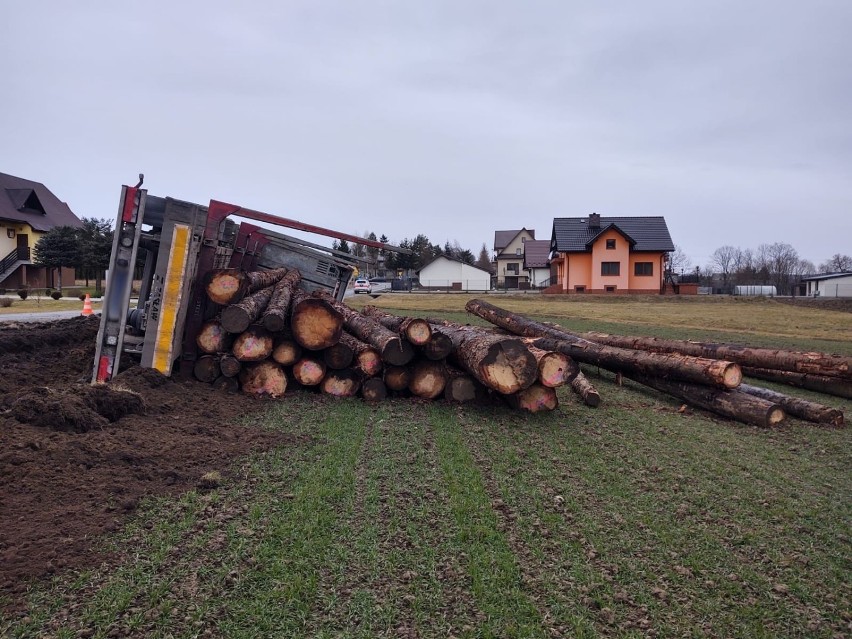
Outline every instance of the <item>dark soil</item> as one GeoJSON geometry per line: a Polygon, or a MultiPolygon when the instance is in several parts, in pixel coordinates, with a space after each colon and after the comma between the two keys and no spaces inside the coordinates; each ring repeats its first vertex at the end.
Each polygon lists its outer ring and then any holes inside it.
{"type": "Polygon", "coordinates": [[[89,386],[98,322],[96,318],[77,318],[42,324],[0,324],[0,600],[9,608],[18,607],[29,584],[66,569],[80,569],[96,565],[105,559],[102,535],[120,529],[144,497],[177,493],[205,486],[201,478],[214,470],[227,478],[234,457],[288,443],[288,436],[237,424],[242,417],[261,405],[242,395],[217,392],[203,383],[169,379],[152,370],[131,365],[107,386],[89,386]]]}
{"type": "Polygon", "coordinates": [[[803,306],[825,310],[832,310],[852,313],[852,298],[819,298],[798,297],[794,298],[776,298],[779,302],[799,306],[803,306]]]}

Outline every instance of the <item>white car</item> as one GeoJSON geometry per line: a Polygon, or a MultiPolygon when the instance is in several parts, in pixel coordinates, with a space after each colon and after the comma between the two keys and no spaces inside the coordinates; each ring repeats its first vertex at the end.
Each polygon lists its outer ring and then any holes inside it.
{"type": "Polygon", "coordinates": [[[365,293],[370,294],[372,291],[372,286],[368,279],[358,278],[360,279],[356,279],[353,290],[355,294],[360,293],[365,293]]]}

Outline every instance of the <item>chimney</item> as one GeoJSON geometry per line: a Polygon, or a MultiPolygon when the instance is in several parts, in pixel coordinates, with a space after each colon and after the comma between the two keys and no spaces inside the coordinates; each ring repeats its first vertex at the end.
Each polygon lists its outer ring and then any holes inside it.
{"type": "Polygon", "coordinates": [[[588,224],[590,229],[600,229],[600,215],[596,213],[589,214],[588,224]]]}

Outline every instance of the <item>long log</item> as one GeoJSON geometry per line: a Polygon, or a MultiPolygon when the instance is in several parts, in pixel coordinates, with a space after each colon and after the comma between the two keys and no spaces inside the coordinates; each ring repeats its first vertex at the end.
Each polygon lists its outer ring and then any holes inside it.
{"type": "Polygon", "coordinates": [[[411,344],[398,334],[385,327],[373,319],[363,315],[336,300],[326,297],[330,303],[343,317],[344,325],[349,332],[360,340],[369,344],[377,349],[385,363],[398,366],[402,366],[411,361],[415,353],[411,344]]]}
{"type": "Polygon", "coordinates": [[[453,343],[454,349],[453,356],[458,364],[485,386],[506,395],[515,393],[533,384],[538,376],[538,367],[535,359],[520,339],[486,332],[477,327],[465,326],[442,320],[436,320],[432,323],[440,322],[440,331],[448,336],[453,343]]]}
{"type": "Polygon", "coordinates": [[[325,362],[319,357],[315,355],[305,355],[294,364],[292,368],[292,373],[294,380],[304,386],[315,386],[320,384],[326,374],[327,368],[325,362]]]}
{"type": "Polygon", "coordinates": [[[329,347],[323,351],[323,358],[328,367],[335,370],[341,370],[347,368],[352,364],[354,357],[354,350],[349,345],[340,341],[336,344],[329,347]]]}
{"type": "Polygon", "coordinates": [[[239,373],[242,367],[241,362],[233,356],[227,354],[222,356],[219,363],[221,372],[222,375],[226,377],[236,377],[239,373]]]}
{"type": "Polygon", "coordinates": [[[221,316],[221,323],[223,328],[230,333],[242,333],[253,323],[259,319],[269,303],[274,290],[272,285],[244,297],[240,302],[230,305],[223,309],[221,316]]]}
{"type": "Polygon", "coordinates": [[[301,357],[303,352],[301,346],[293,340],[284,338],[280,338],[275,340],[273,351],[271,355],[272,359],[283,366],[289,366],[295,363],[301,357]]]}
{"type": "Polygon", "coordinates": [[[699,357],[724,360],[737,363],[744,367],[761,368],[841,378],[852,380],[852,357],[818,352],[808,352],[779,349],[753,347],[737,344],[678,340],[648,337],[621,336],[597,332],[586,332],[578,335],[596,343],[625,348],[660,353],[677,353],[699,357]]]}
{"type": "Polygon", "coordinates": [[[432,325],[432,333],[429,341],[421,347],[421,351],[427,359],[436,360],[441,360],[445,359],[452,353],[453,345],[452,341],[447,335],[443,333],[436,327],[432,325]]]}
{"type": "Polygon", "coordinates": [[[844,415],[842,411],[825,405],[794,397],[768,389],[754,386],[744,383],[737,389],[743,392],[780,405],[786,413],[814,423],[820,423],[840,427],[844,426],[844,415]]]}
{"type": "Polygon", "coordinates": [[[234,337],[224,329],[219,320],[213,319],[206,322],[202,325],[196,337],[196,343],[200,351],[209,354],[224,352],[230,349],[234,337]]]}
{"type": "Polygon", "coordinates": [[[679,381],[665,380],[634,374],[624,374],[630,379],[659,391],[676,397],[689,404],[738,421],[764,427],[773,427],[785,419],[785,412],[779,404],[762,399],[737,390],[725,390],[679,381]]]}
{"type": "Polygon", "coordinates": [[[510,395],[506,395],[506,400],[509,405],[516,409],[534,413],[545,411],[551,411],[558,407],[558,400],[556,392],[554,388],[535,383],[527,388],[510,395]]]}
{"type": "Polygon", "coordinates": [[[385,366],[383,379],[388,389],[394,391],[401,391],[407,388],[411,378],[411,372],[409,368],[401,366],[392,366],[385,366]]]}
{"type": "Polygon", "coordinates": [[[337,343],[343,330],[343,316],[333,305],[330,300],[316,296],[310,295],[299,288],[292,296],[290,326],[294,338],[303,348],[314,351],[325,349],[337,343]]]}
{"type": "Polygon", "coordinates": [[[388,390],[383,380],[378,377],[370,377],[363,380],[361,386],[361,395],[364,400],[370,402],[378,402],[387,398],[388,390]]]}
{"type": "Polygon", "coordinates": [[[446,368],[448,379],[444,391],[444,399],[451,402],[458,403],[465,403],[481,399],[485,392],[484,388],[472,377],[464,372],[448,365],[446,368]]]}
{"type": "Polygon", "coordinates": [[[597,390],[588,380],[581,371],[570,383],[572,391],[581,397],[583,401],[587,406],[596,407],[600,405],[600,396],[597,390]]]}
{"type": "Polygon", "coordinates": [[[531,320],[492,305],[482,300],[471,300],[465,305],[468,311],[498,326],[518,335],[537,338],[533,345],[543,349],[563,352],[578,362],[593,364],[612,371],[685,381],[725,388],[735,388],[742,381],[742,372],[739,365],[731,362],[674,354],[660,354],[601,345],[549,325],[531,320]]]}
{"type": "Polygon", "coordinates": [[[248,272],[238,269],[218,269],[209,272],[206,277],[205,289],[209,298],[215,303],[225,305],[237,303],[249,294],[277,283],[287,272],[286,268],[257,271],[248,272]]]}
{"type": "Polygon", "coordinates": [[[356,338],[350,334],[344,331],[341,335],[340,343],[344,344],[351,348],[354,354],[354,367],[367,377],[373,377],[381,373],[383,366],[380,353],[372,346],[356,338]]]}
{"type": "Polygon", "coordinates": [[[240,384],[242,391],[250,396],[261,397],[266,396],[274,398],[283,396],[287,387],[287,378],[282,368],[273,361],[267,360],[244,366],[239,376],[240,384]]]}
{"type": "Polygon", "coordinates": [[[235,358],[242,362],[259,361],[266,359],[272,353],[273,347],[273,336],[261,326],[257,325],[253,325],[235,338],[232,348],[232,352],[235,358]]]}
{"type": "Polygon", "coordinates": [[[411,369],[411,378],[409,382],[408,387],[413,395],[426,399],[434,399],[440,396],[444,391],[448,378],[445,366],[443,362],[428,360],[423,359],[416,362],[411,369]]]}
{"type": "Polygon", "coordinates": [[[544,386],[554,388],[561,386],[575,378],[579,373],[579,366],[566,354],[556,351],[546,351],[528,344],[529,352],[535,357],[538,367],[538,382],[544,386]]]}
{"type": "Polygon", "coordinates": [[[361,309],[361,313],[375,320],[387,328],[403,336],[412,344],[416,346],[422,346],[428,343],[431,337],[431,328],[429,323],[424,319],[413,317],[407,317],[397,316],[386,312],[372,305],[368,305],[361,309]]]}
{"type": "Polygon", "coordinates": [[[749,367],[744,367],[743,371],[746,376],[773,382],[782,383],[809,390],[845,398],[852,399],[852,383],[839,378],[816,375],[749,367]]]}
{"type": "Polygon", "coordinates": [[[280,332],[287,327],[290,315],[290,309],[293,296],[299,285],[301,274],[297,269],[290,269],[275,285],[271,298],[263,315],[262,322],[265,328],[272,332],[280,332]]]}
{"type": "Polygon", "coordinates": [[[207,383],[212,383],[220,374],[220,368],[218,358],[212,355],[203,355],[197,359],[194,365],[193,370],[194,377],[198,380],[207,383]]]}
{"type": "Polygon", "coordinates": [[[360,374],[352,369],[345,369],[343,370],[335,370],[329,371],[320,384],[320,389],[323,393],[339,397],[353,397],[357,395],[361,382],[361,378],[360,374]]]}

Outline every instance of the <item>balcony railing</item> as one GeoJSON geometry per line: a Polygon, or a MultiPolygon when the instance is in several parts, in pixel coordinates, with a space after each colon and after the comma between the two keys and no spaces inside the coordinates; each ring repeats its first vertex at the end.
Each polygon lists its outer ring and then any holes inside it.
{"type": "Polygon", "coordinates": [[[14,264],[19,261],[30,261],[30,247],[17,247],[0,261],[0,274],[4,274],[7,270],[11,269],[14,264]]]}

